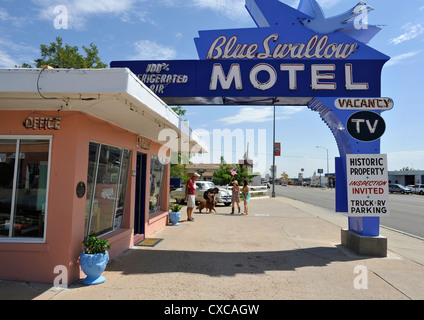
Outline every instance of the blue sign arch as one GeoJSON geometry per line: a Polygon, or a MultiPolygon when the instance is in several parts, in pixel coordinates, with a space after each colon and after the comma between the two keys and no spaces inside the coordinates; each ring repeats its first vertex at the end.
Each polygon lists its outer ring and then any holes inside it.
{"type": "MultiPolygon", "coordinates": [[[[199,60],[112,61],[110,67],[128,67],[154,92],[170,105],[220,105],[224,104],[251,105],[306,105],[312,110],[317,112],[333,133],[339,149],[340,157],[336,158],[336,212],[348,212],[347,166],[346,156],[352,154],[380,154],[380,137],[372,138],[383,120],[379,114],[393,107],[393,100],[381,96],[381,74],[383,66],[390,58],[366,44],[381,30],[378,26],[369,25],[367,17],[372,8],[362,1],[342,14],[332,17],[326,17],[316,0],[301,0],[297,10],[277,0],[245,0],[245,6],[258,27],[252,28],[199,31],[199,36],[194,39],[199,60]],[[356,139],[346,129],[348,119],[355,113],[361,111],[376,113],[376,117],[354,119],[355,130],[369,130],[364,133],[370,135],[365,141],[356,139]]],[[[379,216],[351,216],[349,220],[349,229],[361,236],[379,236],[379,216]]]]}

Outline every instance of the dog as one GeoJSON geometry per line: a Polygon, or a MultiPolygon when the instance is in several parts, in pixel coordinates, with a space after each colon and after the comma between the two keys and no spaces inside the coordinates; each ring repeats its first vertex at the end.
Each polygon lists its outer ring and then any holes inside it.
{"type": "Polygon", "coordinates": [[[205,200],[201,200],[196,208],[197,209],[198,209],[201,214],[201,212],[202,208],[203,210],[205,207],[207,212],[209,209],[209,213],[212,213],[212,209],[216,214],[218,212],[215,210],[215,206],[217,202],[215,199],[211,204],[210,201],[205,200]]]}

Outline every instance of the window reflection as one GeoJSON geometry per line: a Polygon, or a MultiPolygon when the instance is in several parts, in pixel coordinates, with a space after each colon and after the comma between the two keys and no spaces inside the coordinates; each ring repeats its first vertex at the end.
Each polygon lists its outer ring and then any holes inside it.
{"type": "Polygon", "coordinates": [[[87,192],[86,221],[85,234],[87,235],[93,232],[98,235],[104,234],[110,231],[120,228],[122,224],[127,182],[128,178],[130,151],[114,147],[91,142],[89,146],[89,157],[87,177],[87,192]]]}
{"type": "Polygon", "coordinates": [[[0,236],[27,238],[42,238],[44,235],[44,225],[46,209],[48,172],[49,148],[50,140],[21,139],[23,140],[0,140],[0,236]]]}
{"type": "Polygon", "coordinates": [[[151,156],[150,184],[149,210],[149,214],[153,214],[157,212],[162,210],[162,203],[165,180],[165,165],[161,164],[166,162],[163,160],[155,156],[151,156]]]}

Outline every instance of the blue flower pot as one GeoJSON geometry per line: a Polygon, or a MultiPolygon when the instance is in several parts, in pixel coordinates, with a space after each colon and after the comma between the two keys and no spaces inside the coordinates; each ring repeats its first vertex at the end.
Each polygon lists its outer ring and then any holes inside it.
{"type": "Polygon", "coordinates": [[[179,223],[178,223],[181,216],[181,212],[169,212],[170,222],[171,220],[172,225],[179,225],[179,223]]]}
{"type": "Polygon", "coordinates": [[[101,254],[86,254],[83,252],[81,252],[80,257],[80,263],[82,271],[88,276],[83,280],[83,284],[88,285],[93,285],[102,283],[105,281],[105,277],[101,275],[105,269],[109,260],[109,254],[106,250],[105,254],[99,253],[101,254]]]}

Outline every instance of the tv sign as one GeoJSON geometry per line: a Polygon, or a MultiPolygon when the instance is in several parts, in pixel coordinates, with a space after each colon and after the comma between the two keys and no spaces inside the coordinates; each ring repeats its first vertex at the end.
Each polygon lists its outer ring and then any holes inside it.
{"type": "Polygon", "coordinates": [[[373,141],[378,139],[384,134],[386,126],[384,120],[378,113],[369,111],[360,111],[351,115],[348,119],[346,126],[347,130],[351,136],[357,140],[364,141],[373,141]]]}

